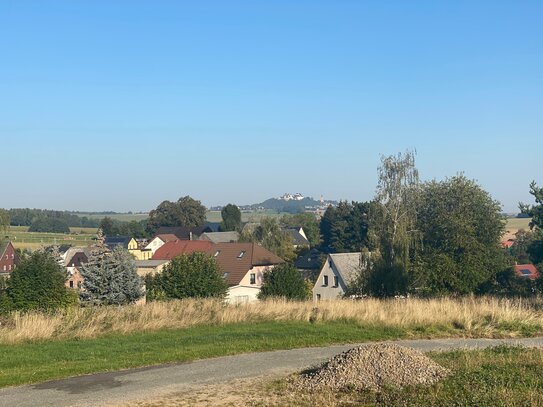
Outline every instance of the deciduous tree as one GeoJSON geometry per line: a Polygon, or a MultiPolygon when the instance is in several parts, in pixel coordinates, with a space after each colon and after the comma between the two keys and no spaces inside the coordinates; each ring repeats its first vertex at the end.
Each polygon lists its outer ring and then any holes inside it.
{"type": "Polygon", "coordinates": [[[292,238],[289,234],[282,230],[277,220],[271,217],[264,217],[252,233],[245,233],[240,237],[240,241],[251,242],[255,242],[261,245],[268,250],[287,261],[292,261],[296,256],[292,238]]]}
{"type": "Polygon", "coordinates": [[[149,215],[148,228],[154,230],[162,226],[178,227],[196,227],[201,226],[205,223],[206,217],[206,208],[202,205],[200,201],[195,200],[189,196],[181,197],[177,202],[163,201],[156,209],[151,211],[149,215]]]}
{"type": "Polygon", "coordinates": [[[413,258],[414,268],[409,281],[411,289],[427,292],[433,294],[464,294],[476,292],[479,286],[510,266],[500,245],[500,239],[505,227],[501,214],[501,205],[476,183],[462,175],[458,175],[440,182],[434,181],[422,185],[418,209],[417,228],[421,232],[422,245],[413,258]]]}
{"type": "Polygon", "coordinates": [[[2,236],[0,236],[0,240],[2,239],[4,234],[6,233],[9,227],[10,223],[10,219],[8,211],[5,210],[0,208],[0,232],[2,236]]]}
{"type": "Polygon", "coordinates": [[[239,209],[236,205],[232,204],[227,204],[221,211],[222,221],[220,225],[220,231],[239,231],[241,228],[241,213],[239,209]]]}
{"type": "Polygon", "coordinates": [[[291,215],[286,215],[281,218],[280,223],[282,226],[289,227],[302,227],[306,235],[311,247],[316,247],[320,245],[320,235],[319,222],[314,214],[308,212],[291,215]]]}
{"type": "Polygon", "coordinates": [[[379,205],[378,222],[374,222],[378,236],[380,256],[376,256],[376,261],[370,277],[372,290],[376,294],[386,296],[406,293],[407,289],[408,273],[410,266],[410,252],[419,238],[416,228],[417,201],[419,185],[419,176],[415,164],[415,152],[407,151],[407,153],[381,157],[381,165],[378,170],[378,183],[376,197],[376,201],[379,205]]]}

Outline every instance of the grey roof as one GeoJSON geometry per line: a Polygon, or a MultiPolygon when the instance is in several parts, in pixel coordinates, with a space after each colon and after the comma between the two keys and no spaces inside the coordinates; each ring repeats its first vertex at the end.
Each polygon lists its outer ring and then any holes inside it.
{"type": "Polygon", "coordinates": [[[138,268],[152,268],[157,267],[168,262],[170,260],[137,260],[135,261],[137,269],[138,268]]]}
{"type": "Polygon", "coordinates": [[[332,260],[334,268],[338,273],[342,279],[347,285],[351,283],[355,278],[357,273],[360,269],[362,262],[362,256],[360,252],[354,253],[343,253],[331,254],[329,255],[332,260]]]}
{"type": "Polygon", "coordinates": [[[239,238],[239,233],[235,231],[231,231],[227,232],[216,232],[204,233],[200,236],[200,240],[207,240],[213,243],[233,243],[238,242],[239,238]]]}
{"type": "Polygon", "coordinates": [[[90,248],[86,247],[70,247],[62,256],[64,260],[63,259],[63,264],[66,268],[70,263],[74,256],[78,253],[84,253],[87,258],[90,256],[91,252],[90,248]]]}
{"type": "Polygon", "coordinates": [[[128,245],[131,240],[131,237],[125,236],[113,236],[109,237],[109,236],[105,238],[104,242],[105,246],[106,244],[112,251],[115,247],[120,246],[126,249],[128,248],[128,245]]]}
{"type": "Polygon", "coordinates": [[[1,241],[0,239],[0,258],[2,257],[8,246],[10,242],[11,241],[1,241]]]}
{"type": "Polygon", "coordinates": [[[287,228],[282,230],[290,235],[293,241],[293,244],[297,246],[301,246],[305,245],[309,247],[310,243],[307,238],[300,233],[299,228],[287,228]]]}
{"type": "Polygon", "coordinates": [[[295,267],[299,269],[308,269],[319,270],[322,266],[321,253],[317,249],[313,249],[307,253],[302,254],[296,259],[295,263],[295,267]]]}
{"type": "Polygon", "coordinates": [[[157,235],[164,234],[173,234],[177,236],[181,240],[195,240],[197,237],[206,232],[213,232],[212,228],[206,225],[202,226],[196,227],[159,227],[155,234],[157,235]]]}

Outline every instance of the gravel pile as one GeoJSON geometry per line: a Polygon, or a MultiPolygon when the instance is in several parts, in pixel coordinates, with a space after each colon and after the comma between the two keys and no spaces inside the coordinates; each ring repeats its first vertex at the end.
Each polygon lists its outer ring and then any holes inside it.
{"type": "Polygon", "coordinates": [[[432,384],[447,376],[450,372],[419,352],[409,348],[391,344],[372,344],[358,347],[337,355],[317,369],[301,374],[292,384],[300,390],[311,391],[317,390],[324,386],[339,390],[346,387],[358,389],[366,389],[378,391],[385,385],[390,385],[398,387],[421,384],[432,384]]]}

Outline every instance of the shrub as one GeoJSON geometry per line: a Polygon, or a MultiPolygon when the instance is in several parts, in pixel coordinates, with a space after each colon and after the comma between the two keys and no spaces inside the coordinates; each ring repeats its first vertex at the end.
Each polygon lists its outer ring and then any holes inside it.
{"type": "Polygon", "coordinates": [[[66,276],[65,270],[58,263],[52,255],[41,251],[36,251],[30,256],[22,260],[18,267],[12,272],[9,281],[7,291],[8,300],[13,309],[25,311],[32,310],[37,310],[46,311],[69,307],[77,304],[77,296],[65,286],[66,276]]]}
{"type": "Polygon", "coordinates": [[[305,300],[311,298],[311,292],[301,274],[292,264],[284,263],[267,270],[264,274],[264,280],[258,298],[263,299],[271,297],[281,297],[293,300],[305,300]]]}
{"type": "Polygon", "coordinates": [[[196,252],[189,255],[184,254],[175,258],[165,267],[161,273],[153,277],[148,277],[147,282],[149,290],[148,300],[165,299],[200,298],[210,297],[223,298],[226,294],[228,285],[220,273],[219,268],[214,258],[206,254],[196,252]]]}

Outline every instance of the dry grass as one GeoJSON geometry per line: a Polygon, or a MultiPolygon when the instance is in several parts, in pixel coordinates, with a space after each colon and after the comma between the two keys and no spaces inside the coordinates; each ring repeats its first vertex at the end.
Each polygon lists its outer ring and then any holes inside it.
{"type": "Polygon", "coordinates": [[[455,335],[484,337],[517,336],[543,334],[543,312],[541,300],[501,299],[488,297],[471,298],[459,299],[392,299],[388,300],[368,299],[357,301],[344,300],[316,302],[306,302],[269,301],[243,305],[228,305],[212,300],[187,300],[152,303],[119,307],[81,308],[51,315],[35,313],[24,314],[14,313],[6,323],[0,324],[0,343],[14,343],[37,340],[77,338],[92,338],[111,333],[125,333],[190,327],[200,325],[218,325],[270,321],[309,321],[314,323],[346,320],[369,326],[383,326],[403,329],[414,336],[436,336],[455,335]]]}

